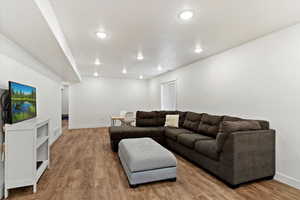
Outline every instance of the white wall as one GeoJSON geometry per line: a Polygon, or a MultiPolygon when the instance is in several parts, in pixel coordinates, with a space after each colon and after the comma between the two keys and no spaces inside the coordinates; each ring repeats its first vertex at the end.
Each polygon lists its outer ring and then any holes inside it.
{"type": "MultiPolygon", "coordinates": [[[[0,183],[0,200],[3,196],[4,192],[4,162],[1,158],[3,154],[1,152],[0,155],[0,183]]],[[[0,144],[2,144],[4,141],[4,134],[1,127],[3,126],[2,117],[0,114],[0,144]]],[[[0,90],[0,97],[5,91],[6,90],[1,89],[0,90]]],[[[1,114],[2,109],[0,105],[0,112],[1,114]]]]}
{"type": "Polygon", "coordinates": [[[276,147],[277,159],[277,179],[278,179],[296,187],[300,188],[300,135],[299,133],[300,125],[300,30],[300,25],[297,25],[222,53],[161,76],[150,81],[149,85],[152,109],[160,109],[160,83],[172,80],[177,80],[177,102],[179,110],[188,110],[200,112],[207,112],[213,114],[229,114],[244,117],[269,120],[271,127],[277,131],[277,143],[276,147]]]}
{"type": "Polygon", "coordinates": [[[141,109],[145,110],[149,108],[148,99],[148,82],[144,80],[115,79],[110,78],[83,78],[82,82],[70,86],[69,89],[70,94],[69,109],[69,124],[70,128],[80,128],[93,127],[110,126],[110,115],[118,115],[121,110],[130,111],[135,111],[141,109]]]}
{"type": "Polygon", "coordinates": [[[37,88],[37,113],[39,118],[50,118],[51,123],[50,127],[51,131],[50,136],[50,140],[54,141],[61,133],[61,81],[55,74],[48,70],[46,66],[40,63],[24,50],[17,45],[0,34],[0,88],[8,89],[8,81],[13,81],[33,86],[37,88]]]}
{"type": "MultiPolygon", "coordinates": [[[[37,88],[37,111],[38,117],[44,118],[45,117],[50,118],[51,123],[50,128],[51,132],[50,137],[50,141],[53,142],[61,133],[61,97],[60,84],[61,80],[53,73],[47,70],[47,67],[43,65],[36,60],[16,44],[0,34],[0,88],[4,89],[8,89],[8,82],[9,80],[31,85],[37,88]]],[[[3,195],[4,181],[3,173],[4,169],[4,165],[2,161],[0,161],[0,199],[3,195]]]]}
{"type": "Polygon", "coordinates": [[[69,86],[64,86],[62,89],[62,114],[66,114],[65,115],[69,114],[69,86]]]}

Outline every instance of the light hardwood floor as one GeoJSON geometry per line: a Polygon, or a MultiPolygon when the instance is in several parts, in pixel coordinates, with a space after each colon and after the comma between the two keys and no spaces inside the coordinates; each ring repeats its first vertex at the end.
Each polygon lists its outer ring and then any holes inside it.
{"type": "Polygon", "coordinates": [[[177,155],[178,163],[178,175],[177,182],[162,182],[140,186],[134,189],[129,188],[127,180],[116,154],[111,151],[110,146],[107,128],[71,130],[64,129],[64,133],[55,144],[51,147],[51,169],[46,171],[38,184],[38,190],[36,194],[32,194],[32,188],[30,187],[15,189],[10,191],[9,199],[30,200],[126,200],[229,200],[300,200],[300,190],[298,190],[273,180],[269,181],[263,181],[242,186],[238,189],[232,190],[215,178],[181,157],[177,155]]]}

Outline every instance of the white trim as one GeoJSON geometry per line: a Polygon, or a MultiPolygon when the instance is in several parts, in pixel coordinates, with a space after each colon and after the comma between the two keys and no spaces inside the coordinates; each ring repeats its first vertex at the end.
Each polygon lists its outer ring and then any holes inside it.
{"type": "Polygon", "coordinates": [[[75,60],[69,47],[67,41],[59,24],[58,20],[49,0],[42,0],[44,1],[39,0],[35,0],[35,2],[45,20],[49,26],[49,27],[66,57],[69,62],[79,81],[79,83],[82,79],[76,64],[75,60]]]}
{"type": "Polygon", "coordinates": [[[294,178],[287,175],[283,174],[279,172],[277,172],[275,176],[275,180],[279,181],[280,182],[284,183],[290,186],[294,187],[298,189],[300,189],[300,180],[294,178]]]}
{"type": "Polygon", "coordinates": [[[95,123],[82,123],[78,124],[78,123],[75,125],[71,125],[70,124],[69,129],[74,129],[89,128],[94,128],[109,127],[111,125],[110,122],[99,122],[95,123]]]}

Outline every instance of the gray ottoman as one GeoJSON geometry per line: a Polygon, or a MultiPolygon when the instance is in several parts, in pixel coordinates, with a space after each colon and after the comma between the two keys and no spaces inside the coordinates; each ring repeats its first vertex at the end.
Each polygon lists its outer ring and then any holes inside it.
{"type": "Polygon", "coordinates": [[[118,154],[123,167],[128,179],[130,186],[134,187],[140,184],[163,180],[169,180],[176,181],[176,168],[177,162],[175,157],[172,153],[162,146],[150,138],[136,138],[134,139],[122,139],[119,143],[119,147],[118,154]]]}

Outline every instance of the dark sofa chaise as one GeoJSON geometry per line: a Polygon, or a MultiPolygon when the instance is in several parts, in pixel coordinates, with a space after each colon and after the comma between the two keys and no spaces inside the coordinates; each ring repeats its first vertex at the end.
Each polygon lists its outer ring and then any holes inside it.
{"type": "Polygon", "coordinates": [[[149,137],[166,147],[178,153],[216,176],[232,187],[236,187],[243,183],[265,178],[272,178],[275,174],[275,131],[269,128],[269,122],[261,120],[252,120],[235,117],[210,115],[205,113],[201,113],[174,111],[156,111],[148,112],[138,111],[136,115],[136,127],[110,127],[109,130],[112,150],[116,152],[118,149],[118,144],[121,139],[128,138],[149,137]],[[166,114],[179,114],[179,128],[164,127],[166,114]]]}

